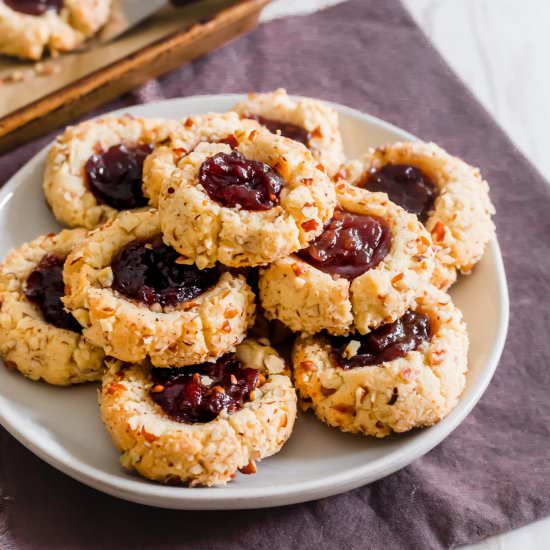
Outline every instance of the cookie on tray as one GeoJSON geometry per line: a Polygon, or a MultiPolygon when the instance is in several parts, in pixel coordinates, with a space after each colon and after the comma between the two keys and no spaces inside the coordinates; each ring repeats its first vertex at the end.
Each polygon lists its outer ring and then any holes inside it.
{"type": "Polygon", "coordinates": [[[63,302],[84,328],[83,333],[94,344],[103,348],[108,355],[127,362],[140,362],[149,357],[154,366],[187,365],[216,359],[225,353],[231,352],[244,339],[248,327],[253,324],[255,308],[254,296],[243,276],[220,271],[217,267],[201,270],[194,265],[185,265],[176,251],[162,242],[157,210],[125,211],[94,231],[70,253],[65,266],[64,275],[67,293],[63,302]]]}
{"type": "Polygon", "coordinates": [[[78,48],[89,37],[96,33],[107,21],[109,17],[112,1],[108,0],[3,0],[0,4],[0,53],[32,60],[39,60],[47,49],[53,54],[78,48]]]}
{"type": "Polygon", "coordinates": [[[247,339],[232,353],[223,356],[215,362],[181,368],[157,369],[144,365],[130,365],[111,359],[100,392],[100,410],[103,421],[115,444],[122,454],[121,463],[125,468],[136,471],[144,477],[167,484],[212,485],[226,484],[240,471],[249,474],[256,472],[255,462],[278,452],[291,434],[296,416],[296,395],[289,376],[289,371],[284,361],[266,340],[247,339]]]}
{"type": "Polygon", "coordinates": [[[269,93],[249,93],[247,100],[235,106],[233,110],[237,112],[244,118],[256,120],[272,132],[277,133],[301,143],[310,149],[315,157],[323,164],[330,175],[335,174],[345,160],[342,139],[339,128],[338,115],[335,110],[319,100],[308,98],[303,98],[295,101],[288,96],[286,90],[281,88],[269,93]]]}
{"type": "Polygon", "coordinates": [[[468,338],[461,313],[453,304],[449,295],[429,285],[420,296],[417,303],[397,321],[382,326],[366,335],[331,336],[323,335],[301,337],[296,341],[292,355],[295,383],[304,408],[311,408],[322,421],[343,431],[383,437],[393,432],[404,432],[416,427],[430,426],[445,417],[456,405],[465,387],[467,368],[468,338]]]}
{"type": "Polygon", "coordinates": [[[12,251],[0,268],[0,354],[6,367],[16,369],[29,378],[35,380],[42,379],[50,384],[67,385],[99,380],[103,371],[103,351],[82,337],[80,324],[64,309],[61,299],[64,289],[62,274],[64,261],[70,250],[86,236],[86,230],[63,230],[57,235],[51,234],[40,237],[12,251]]]}
{"type": "Polygon", "coordinates": [[[341,176],[353,184],[371,191],[387,193],[390,199],[418,216],[430,232],[437,248],[433,282],[440,288],[447,289],[456,279],[458,271],[467,275],[482,256],[486,245],[493,236],[495,229],[491,218],[495,211],[489,197],[489,189],[478,169],[451,155],[433,143],[413,142],[402,142],[371,150],[358,160],[348,162],[341,171],[341,176]]]}
{"type": "Polygon", "coordinates": [[[400,318],[414,301],[420,288],[428,282],[432,276],[434,251],[429,234],[415,216],[406,212],[383,195],[370,193],[340,181],[336,187],[339,204],[332,219],[325,227],[323,233],[306,248],[295,254],[279,260],[260,270],[259,294],[267,319],[277,319],[293,330],[311,334],[324,330],[334,334],[346,334],[355,329],[362,333],[400,318]]]}
{"type": "Polygon", "coordinates": [[[148,204],[148,199],[144,196],[142,188],[142,169],[144,160],[157,145],[165,141],[179,122],[159,119],[149,119],[126,115],[118,117],[112,116],[86,121],[75,126],[69,126],[48,151],[43,185],[46,199],[55,217],[66,226],[93,228],[115,216],[119,211],[142,207],[148,204]]]}
{"type": "MultiPolygon", "coordinates": [[[[289,254],[305,246],[321,232],[323,225],[332,215],[335,204],[334,186],[325,172],[321,170],[310,152],[301,144],[270,132],[249,121],[244,121],[232,134],[221,139],[217,128],[212,139],[203,139],[209,132],[208,128],[198,129],[196,141],[178,161],[177,166],[163,182],[159,200],[159,207],[163,239],[180,253],[185,261],[196,264],[201,268],[211,267],[217,262],[233,267],[262,265],[289,254]]],[[[215,128],[216,118],[226,115],[214,115],[207,123],[215,128]]]]}

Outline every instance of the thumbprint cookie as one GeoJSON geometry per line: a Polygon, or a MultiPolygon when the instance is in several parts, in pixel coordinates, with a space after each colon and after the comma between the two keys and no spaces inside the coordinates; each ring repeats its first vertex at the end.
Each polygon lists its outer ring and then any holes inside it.
{"type": "Polygon", "coordinates": [[[272,132],[297,141],[305,145],[319,162],[323,164],[327,171],[331,175],[338,171],[345,159],[337,112],[321,101],[309,98],[303,98],[295,101],[289,97],[285,89],[279,89],[268,93],[249,93],[247,100],[235,106],[233,110],[240,114],[243,118],[255,120],[272,132]]]}
{"type": "Polygon", "coordinates": [[[291,434],[296,416],[296,395],[285,362],[265,339],[247,339],[232,353],[225,354],[214,362],[162,369],[110,360],[100,393],[100,410],[103,421],[121,455],[121,462],[124,467],[150,479],[163,483],[212,486],[227,483],[240,471],[247,474],[256,473],[255,462],[278,452],[291,434]]]}
{"type": "Polygon", "coordinates": [[[108,0],[0,0],[0,53],[26,59],[39,60],[47,49],[53,54],[78,48],[89,37],[95,34],[108,20],[112,1],[108,0]]]}
{"type": "Polygon", "coordinates": [[[180,253],[184,261],[195,264],[201,269],[213,266],[217,262],[233,268],[266,264],[302,248],[321,233],[324,224],[332,215],[335,204],[334,186],[326,173],[319,168],[311,153],[302,144],[269,132],[255,124],[253,128],[244,120],[242,126],[224,140],[199,141],[189,153],[183,156],[162,185],[159,201],[160,220],[164,240],[180,253]]]}
{"type": "Polygon", "coordinates": [[[163,145],[158,147],[145,159],[143,167],[143,192],[149,200],[149,204],[154,207],[158,207],[158,201],[163,182],[170,178],[172,172],[178,165],[180,160],[195,149],[200,142],[235,144],[234,133],[240,131],[261,128],[259,124],[251,120],[241,121],[237,114],[233,112],[223,113],[210,113],[190,116],[174,127],[163,145]]]}
{"type": "Polygon", "coordinates": [[[276,261],[260,271],[259,282],[259,295],[267,318],[280,320],[292,330],[312,334],[325,329],[333,334],[346,334],[354,329],[364,333],[384,323],[392,322],[402,316],[414,301],[419,289],[430,280],[433,268],[433,247],[429,234],[415,216],[406,212],[383,196],[359,189],[340,181],[337,186],[338,205],[331,220],[325,225],[323,233],[298,253],[276,261]]]}
{"type": "Polygon", "coordinates": [[[15,368],[27,377],[34,380],[41,379],[53,385],[67,385],[99,380],[103,370],[103,350],[89,342],[82,334],[81,326],[72,315],[65,310],[62,301],[64,293],[63,272],[64,262],[71,249],[86,237],[86,230],[65,230],[56,235],[51,234],[40,237],[11,252],[0,269],[0,354],[6,366],[15,368]]]}
{"type": "Polygon", "coordinates": [[[295,344],[292,356],[296,387],[304,407],[311,408],[322,421],[343,431],[383,437],[393,432],[404,432],[416,427],[430,426],[445,417],[456,405],[465,387],[467,367],[468,338],[462,316],[447,294],[430,285],[420,294],[418,301],[397,320],[381,326],[365,335],[355,333],[345,336],[331,336],[324,334],[308,337],[300,337],[295,344]]]}
{"type": "Polygon", "coordinates": [[[66,226],[93,228],[113,217],[120,211],[146,206],[149,202],[142,189],[143,162],[156,146],[166,140],[177,122],[158,119],[148,119],[126,115],[119,117],[111,116],[84,122],[66,129],[48,152],[43,186],[47,202],[56,218],[66,226]]]}
{"type": "Polygon", "coordinates": [[[149,358],[154,366],[187,365],[213,360],[231,351],[244,339],[248,327],[253,324],[255,308],[254,296],[243,276],[220,271],[217,267],[201,270],[194,265],[182,263],[177,252],[162,241],[157,210],[123,212],[93,232],[72,251],[65,264],[64,275],[67,291],[63,302],[83,327],[83,333],[94,344],[104,349],[107,354],[123,361],[138,362],[149,358]]]}
{"type": "Polygon", "coordinates": [[[470,273],[475,264],[481,259],[486,245],[493,236],[495,229],[491,218],[495,211],[490,199],[488,185],[478,170],[457,157],[452,156],[433,143],[402,142],[371,150],[360,159],[346,163],[340,175],[354,185],[379,193],[385,193],[390,199],[418,217],[431,234],[436,248],[436,259],[433,281],[439,288],[446,289],[455,282],[458,271],[464,274],[470,273]]]}

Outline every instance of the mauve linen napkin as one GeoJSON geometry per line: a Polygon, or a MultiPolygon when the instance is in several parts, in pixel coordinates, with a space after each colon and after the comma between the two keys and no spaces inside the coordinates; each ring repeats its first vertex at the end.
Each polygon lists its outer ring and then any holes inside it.
{"type": "MultiPolygon", "coordinates": [[[[489,389],[464,423],[434,451],[390,477],[343,495],[301,505],[253,511],[181,512],[148,508],[118,500],[89,489],[41,462],[2,430],[0,434],[0,548],[9,549],[235,548],[276,549],[450,548],[513,528],[550,514],[550,342],[547,333],[550,322],[549,293],[550,188],[512,144],[441,59],[397,0],[354,0],[310,16],[290,18],[265,24],[249,35],[156,81],[106,107],[104,111],[147,100],[204,93],[268,90],[283,85],[291,92],[340,102],[384,118],[428,140],[435,141],[481,168],[490,183],[497,212],[498,235],[503,251],[511,295],[511,324],[505,352],[489,389]]],[[[0,178],[2,183],[46,141],[45,137],[1,159],[0,178]]]]}

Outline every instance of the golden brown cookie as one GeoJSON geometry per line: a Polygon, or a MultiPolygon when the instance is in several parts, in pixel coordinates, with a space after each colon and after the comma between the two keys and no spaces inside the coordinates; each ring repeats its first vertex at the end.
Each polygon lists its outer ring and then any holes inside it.
{"type": "Polygon", "coordinates": [[[161,225],[165,241],[175,248],[190,263],[195,263],[201,268],[212,266],[217,262],[233,267],[262,265],[289,254],[305,246],[321,232],[323,224],[331,217],[335,203],[334,187],[327,175],[319,169],[310,152],[301,144],[271,133],[255,124],[251,126],[249,121],[242,121],[242,126],[221,142],[217,133],[214,141],[199,140],[189,153],[182,157],[163,184],[159,202],[161,225]]]}
{"type": "Polygon", "coordinates": [[[87,121],[67,128],[50,149],[48,153],[43,186],[47,201],[56,218],[66,226],[93,228],[116,215],[118,211],[144,206],[149,202],[143,194],[141,177],[142,163],[158,144],[162,143],[179,124],[175,121],[152,119],[124,115],[119,117],[111,116],[87,121]]]}
{"type": "Polygon", "coordinates": [[[168,370],[154,371],[146,365],[130,365],[112,360],[103,381],[100,396],[101,416],[115,444],[122,454],[121,461],[123,466],[153,480],[168,484],[211,485],[224,484],[232,479],[239,470],[245,473],[255,473],[255,462],[278,452],[291,434],[296,416],[296,397],[286,364],[266,340],[247,339],[237,348],[236,353],[225,356],[215,365],[205,365],[168,370]],[[191,385],[202,397],[202,406],[198,406],[180,397],[191,385]],[[215,394],[222,394],[226,396],[223,408],[215,394]],[[168,390],[172,398],[169,403],[163,396],[168,390]]]}
{"type": "Polygon", "coordinates": [[[96,33],[107,22],[110,12],[112,0],[66,0],[62,2],[38,3],[35,10],[26,2],[10,1],[6,2],[0,0],[0,53],[22,58],[37,60],[42,57],[46,49],[53,54],[78,48],[89,37],[96,33]],[[60,9],[56,10],[56,4],[60,4],[60,9]]]}
{"type": "Polygon", "coordinates": [[[194,150],[197,145],[202,142],[219,143],[231,138],[235,132],[260,128],[259,124],[250,120],[242,122],[235,112],[222,113],[211,113],[189,116],[171,129],[164,145],[157,147],[153,153],[146,158],[143,167],[143,190],[151,205],[157,208],[159,197],[163,183],[170,178],[172,171],[176,169],[181,159],[194,150]]]}
{"type": "Polygon", "coordinates": [[[216,269],[201,272],[196,267],[182,264],[177,253],[161,241],[158,214],[155,210],[123,212],[96,230],[71,252],[67,260],[64,275],[68,294],[64,300],[67,307],[84,328],[84,335],[109,355],[128,362],[139,362],[149,357],[154,366],[187,365],[212,360],[235,349],[245,336],[247,329],[254,321],[254,296],[243,276],[220,272],[216,269]]]}
{"type": "Polygon", "coordinates": [[[312,334],[325,329],[334,334],[345,334],[355,329],[362,333],[399,318],[413,303],[420,288],[429,281],[433,271],[433,248],[429,234],[416,217],[390,201],[384,195],[370,193],[340,181],[336,187],[339,204],[332,221],[326,226],[323,234],[306,250],[274,262],[260,271],[259,286],[260,299],[268,319],[277,319],[293,330],[312,334]],[[359,235],[362,227],[366,228],[364,236],[359,235]],[[354,225],[346,225],[348,217],[354,225]],[[368,226],[374,221],[382,225],[368,226]],[[317,262],[320,257],[326,261],[317,262]]]}
{"type": "MultiPolygon", "coordinates": [[[[354,185],[370,187],[382,172],[392,165],[402,172],[398,176],[402,184],[416,185],[420,179],[435,187],[435,193],[424,221],[437,248],[433,281],[439,288],[446,289],[456,280],[457,272],[469,273],[482,256],[486,245],[493,236],[495,230],[491,217],[495,212],[490,200],[488,184],[482,177],[478,169],[451,155],[433,143],[413,142],[403,142],[372,149],[359,159],[346,163],[340,175],[354,185]]],[[[394,201],[399,203],[399,197],[393,195],[394,201]]]]}
{"type": "Polygon", "coordinates": [[[297,340],[292,354],[295,382],[304,408],[311,408],[322,421],[343,431],[383,437],[393,432],[404,432],[416,427],[430,426],[445,417],[456,405],[465,387],[467,368],[468,339],[461,313],[452,303],[449,296],[434,287],[427,287],[415,306],[397,323],[382,326],[378,330],[363,336],[356,334],[345,337],[330,337],[322,336],[302,337],[297,340]],[[407,354],[399,353],[399,347],[407,354]]]}
{"type": "Polygon", "coordinates": [[[250,93],[246,101],[238,104],[233,109],[243,117],[257,120],[271,131],[301,142],[312,151],[313,155],[323,164],[330,175],[335,174],[345,160],[342,139],[339,128],[338,115],[335,110],[319,100],[308,98],[303,98],[295,101],[289,97],[284,89],[280,88],[272,92],[266,93],[250,93]]]}
{"type": "Polygon", "coordinates": [[[91,381],[100,379],[103,369],[103,351],[86,340],[80,333],[80,325],[64,311],[60,297],[63,288],[62,271],[63,262],[70,250],[86,236],[86,230],[65,230],[58,234],[45,235],[23,245],[10,253],[0,269],[0,353],[6,366],[15,368],[29,378],[35,380],[42,379],[50,384],[67,385],[91,381]]]}

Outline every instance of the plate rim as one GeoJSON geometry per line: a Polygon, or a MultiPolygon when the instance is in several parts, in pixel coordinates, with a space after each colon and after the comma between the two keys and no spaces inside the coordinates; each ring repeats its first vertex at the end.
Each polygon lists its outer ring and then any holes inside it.
{"type": "MultiPolygon", "coordinates": [[[[462,399],[457,406],[447,417],[437,424],[424,430],[413,445],[406,445],[352,470],[343,470],[329,476],[292,484],[261,487],[225,487],[191,488],[169,487],[137,479],[126,479],[89,465],[78,458],[63,459],[62,453],[50,450],[21,429],[21,422],[5,407],[0,407],[0,424],[17,440],[47,464],[89,486],[116,497],[142,504],[165,508],[196,510],[247,509],[287,505],[335,495],[353,489],[391,474],[424,455],[444,440],[463,422],[486,390],[498,365],[506,340],[509,318],[509,295],[502,256],[498,242],[494,236],[484,253],[491,254],[497,274],[500,315],[494,344],[467,402],[462,399]]],[[[161,105],[199,101],[210,102],[241,102],[247,94],[202,94],[175,98],[122,108],[99,115],[99,117],[129,113],[139,115],[141,110],[152,110],[161,105]]],[[[330,101],[323,101],[339,112],[391,132],[401,135],[403,140],[419,140],[416,136],[391,123],[353,108],[330,101]]],[[[49,142],[27,161],[8,181],[0,190],[0,210],[4,207],[16,188],[37,163],[41,161],[53,142],[49,142]]],[[[8,400],[0,395],[0,404],[8,400]]]]}

